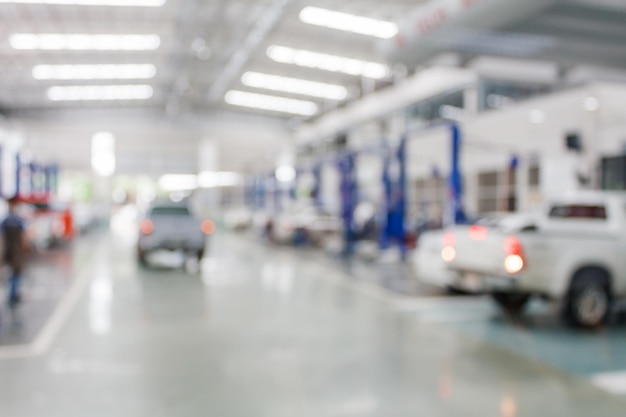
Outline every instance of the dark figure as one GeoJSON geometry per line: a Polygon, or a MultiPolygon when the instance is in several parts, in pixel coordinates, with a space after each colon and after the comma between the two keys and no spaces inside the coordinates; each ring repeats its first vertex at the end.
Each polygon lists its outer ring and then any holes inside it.
{"type": "Polygon", "coordinates": [[[4,260],[11,270],[9,285],[8,301],[10,308],[15,308],[21,301],[20,284],[22,272],[25,260],[25,226],[24,221],[16,212],[18,202],[15,198],[8,201],[9,207],[9,214],[0,226],[4,239],[4,260]]]}

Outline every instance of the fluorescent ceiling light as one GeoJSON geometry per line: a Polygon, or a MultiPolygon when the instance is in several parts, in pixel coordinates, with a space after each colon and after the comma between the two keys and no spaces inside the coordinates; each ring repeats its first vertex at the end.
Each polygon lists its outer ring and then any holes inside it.
{"type": "Polygon", "coordinates": [[[124,64],[122,65],[38,65],[33,68],[32,73],[33,77],[38,80],[88,80],[129,79],[150,79],[154,77],[156,73],[156,67],[151,64],[124,64]]]}
{"type": "Polygon", "coordinates": [[[233,90],[226,93],[225,100],[228,104],[250,108],[287,113],[307,116],[311,116],[317,113],[318,107],[314,102],[280,97],[233,90]]]}
{"type": "Polygon", "coordinates": [[[272,45],[267,50],[268,57],[276,62],[323,70],[376,79],[381,79],[389,76],[390,72],[388,67],[384,64],[364,61],[362,60],[298,49],[282,46],[272,45]]]}
{"type": "Polygon", "coordinates": [[[90,86],[55,86],[48,89],[48,98],[52,101],[78,101],[101,100],[144,100],[153,97],[153,88],[148,85],[92,85],[90,86]]]}
{"type": "Polygon", "coordinates": [[[545,122],[546,120],[546,116],[544,112],[538,109],[533,109],[529,114],[529,121],[533,124],[541,124],[545,122]]]}
{"type": "Polygon", "coordinates": [[[393,38],[398,32],[398,26],[394,23],[350,14],[331,10],[314,7],[306,7],[299,13],[300,20],[305,23],[343,31],[387,39],[393,38]]]}
{"type": "Polygon", "coordinates": [[[340,85],[316,82],[255,72],[246,72],[242,77],[242,82],[245,86],[284,92],[335,100],[342,100],[346,99],[348,95],[348,91],[346,87],[340,85]]]}
{"type": "Polygon", "coordinates": [[[11,47],[18,50],[104,50],[110,51],[153,50],[159,49],[160,44],[160,36],[153,34],[55,34],[50,33],[46,34],[33,34],[21,33],[11,35],[10,42],[11,47]]]}
{"type": "Polygon", "coordinates": [[[592,112],[594,112],[600,109],[600,103],[598,99],[596,97],[590,96],[591,97],[587,97],[584,101],[584,107],[587,111],[592,112]]]}
{"type": "Polygon", "coordinates": [[[0,3],[23,4],[61,5],[88,6],[118,6],[141,7],[159,7],[165,4],[166,0],[0,0],[0,3]]]}

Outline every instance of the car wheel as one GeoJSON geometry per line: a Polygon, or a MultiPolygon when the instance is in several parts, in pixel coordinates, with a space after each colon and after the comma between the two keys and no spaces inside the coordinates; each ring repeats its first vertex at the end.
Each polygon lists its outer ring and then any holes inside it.
{"type": "Polygon", "coordinates": [[[522,313],[526,305],[530,298],[530,295],[526,294],[508,293],[502,293],[498,292],[492,294],[492,297],[499,307],[508,314],[514,315],[518,315],[522,313]]]}
{"type": "Polygon", "coordinates": [[[565,302],[564,317],[571,324],[577,327],[588,328],[594,328],[604,324],[607,322],[611,310],[612,300],[609,278],[600,271],[590,269],[579,272],[573,279],[565,302]]]}
{"type": "Polygon", "coordinates": [[[140,265],[145,267],[148,264],[147,259],[147,252],[142,250],[138,250],[137,253],[137,259],[140,265]]]}

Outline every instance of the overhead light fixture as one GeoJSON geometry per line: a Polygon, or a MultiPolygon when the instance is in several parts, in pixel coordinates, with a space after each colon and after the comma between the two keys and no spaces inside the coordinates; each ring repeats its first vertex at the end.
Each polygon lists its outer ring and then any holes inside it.
{"type": "Polygon", "coordinates": [[[533,124],[539,125],[540,124],[544,123],[546,120],[546,115],[542,110],[536,109],[534,109],[530,111],[529,116],[529,121],[533,124]]]}
{"type": "Polygon", "coordinates": [[[255,72],[246,72],[242,77],[242,83],[247,86],[251,87],[304,95],[335,100],[345,100],[348,95],[348,91],[346,87],[340,85],[317,82],[255,72]]]}
{"type": "Polygon", "coordinates": [[[55,86],[48,89],[48,98],[52,101],[80,101],[103,100],[145,100],[153,97],[153,88],[149,85],[90,85],[88,86],[55,86]]]}
{"type": "Polygon", "coordinates": [[[393,38],[398,32],[398,27],[395,23],[331,10],[315,7],[305,7],[299,14],[300,20],[305,23],[328,28],[386,39],[393,38]]]}
{"type": "Polygon", "coordinates": [[[122,79],[150,79],[154,77],[156,73],[156,67],[151,64],[133,64],[111,65],[38,65],[33,68],[32,73],[33,77],[38,80],[99,80],[122,79]]]}
{"type": "Polygon", "coordinates": [[[267,50],[267,56],[271,59],[276,62],[340,73],[356,76],[361,76],[374,79],[380,79],[390,76],[390,69],[384,64],[357,59],[321,53],[282,46],[272,45],[267,50]]]}
{"type": "Polygon", "coordinates": [[[595,97],[592,96],[588,97],[584,100],[584,109],[590,112],[595,112],[599,110],[600,108],[600,104],[599,100],[595,97]]]}
{"type": "Polygon", "coordinates": [[[166,0],[0,0],[0,4],[4,3],[17,4],[51,5],[90,6],[101,6],[132,7],[159,7],[165,4],[166,0]]]}
{"type": "Polygon", "coordinates": [[[157,50],[160,45],[160,36],[153,34],[53,34],[53,33],[41,34],[17,33],[10,36],[10,44],[12,48],[19,50],[71,50],[122,51],[157,50]]]}
{"type": "Polygon", "coordinates": [[[307,116],[311,116],[317,113],[318,107],[316,103],[309,101],[300,100],[274,96],[231,90],[225,94],[225,100],[228,104],[250,108],[279,112],[307,116]]]}

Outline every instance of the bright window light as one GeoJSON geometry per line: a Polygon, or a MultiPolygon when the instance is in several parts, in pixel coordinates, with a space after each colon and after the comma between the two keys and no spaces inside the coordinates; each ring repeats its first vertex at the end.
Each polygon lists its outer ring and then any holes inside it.
{"type": "Polygon", "coordinates": [[[228,104],[250,108],[286,113],[308,116],[311,116],[317,113],[318,107],[314,102],[280,97],[233,90],[226,93],[225,100],[228,104]]]}
{"type": "Polygon", "coordinates": [[[153,34],[55,34],[50,33],[46,34],[32,34],[22,33],[11,35],[10,40],[11,47],[18,50],[90,50],[105,51],[155,50],[159,48],[160,44],[160,36],[153,34]]]}
{"type": "Polygon", "coordinates": [[[600,108],[600,103],[598,99],[596,97],[590,96],[591,97],[587,97],[584,101],[584,107],[587,111],[592,112],[598,111],[600,108]]]}
{"type": "Polygon", "coordinates": [[[275,175],[278,181],[283,182],[290,182],[296,179],[296,173],[295,169],[291,166],[285,165],[278,167],[275,172],[275,175]]]}
{"type": "Polygon", "coordinates": [[[331,10],[314,7],[306,7],[299,13],[300,20],[305,23],[343,31],[387,39],[393,38],[398,32],[398,26],[394,23],[350,14],[331,10]]]}
{"type": "Polygon", "coordinates": [[[117,6],[124,7],[122,6],[135,7],[159,7],[165,4],[166,0],[0,0],[0,3],[25,4],[61,5],[88,6],[117,6]]]}
{"type": "Polygon", "coordinates": [[[99,132],[92,137],[91,148],[91,164],[95,173],[101,176],[110,176],[114,174],[116,168],[115,145],[115,137],[110,132],[99,132]]]}
{"type": "Polygon", "coordinates": [[[373,62],[369,62],[357,59],[321,53],[305,50],[296,49],[284,46],[272,45],[267,50],[268,57],[276,62],[340,73],[356,76],[362,76],[374,79],[380,79],[390,76],[390,69],[384,64],[373,62]]]}
{"type": "Polygon", "coordinates": [[[204,188],[226,187],[239,185],[242,181],[241,175],[235,172],[217,172],[207,171],[199,174],[198,177],[198,183],[199,187],[204,188]]]}
{"type": "Polygon", "coordinates": [[[174,191],[193,190],[198,187],[198,183],[197,176],[192,174],[167,174],[160,177],[159,182],[159,187],[164,191],[172,192],[174,191]]]}
{"type": "Polygon", "coordinates": [[[92,85],[90,86],[55,86],[48,89],[48,98],[52,101],[82,101],[115,100],[144,100],[153,97],[153,88],[148,85],[92,85]]]}
{"type": "Polygon", "coordinates": [[[245,86],[284,92],[335,100],[342,100],[346,99],[348,95],[348,91],[346,87],[339,85],[316,82],[267,74],[255,72],[246,72],[242,77],[242,82],[245,86]]]}
{"type": "Polygon", "coordinates": [[[156,73],[156,67],[151,64],[124,64],[122,65],[38,65],[33,68],[32,73],[33,77],[38,80],[100,80],[123,79],[150,79],[154,77],[156,73]]]}

